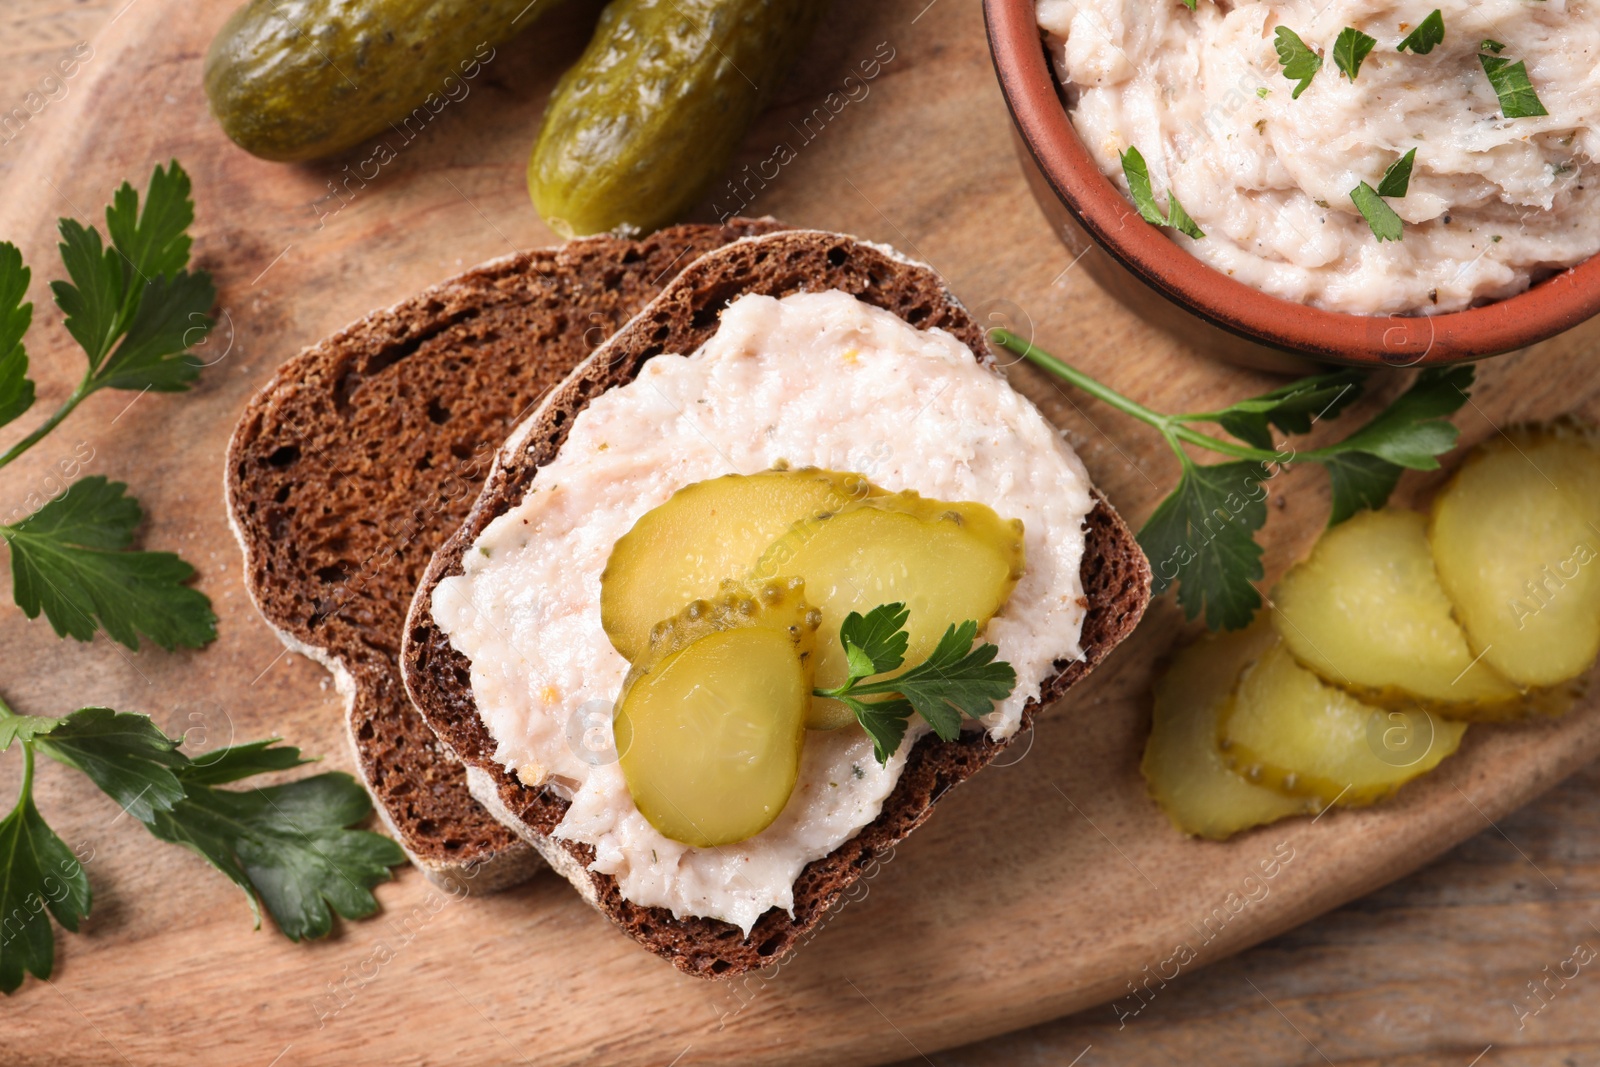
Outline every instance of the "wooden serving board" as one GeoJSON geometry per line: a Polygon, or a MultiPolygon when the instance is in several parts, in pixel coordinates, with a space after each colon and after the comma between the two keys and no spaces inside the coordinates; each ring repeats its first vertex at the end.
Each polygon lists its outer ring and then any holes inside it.
{"type": "MultiPolygon", "coordinates": [[[[74,775],[47,763],[35,791],[41,810],[69,844],[89,846],[95,911],[79,935],[58,934],[58,971],[0,1004],[5,1064],[106,1063],[872,1063],[935,1050],[1122,997],[1108,1013],[1138,1009],[1130,984],[1159,983],[1273,935],[1414,868],[1536,795],[1600,752],[1600,712],[1594,699],[1558,723],[1473,730],[1459,755],[1382,808],[1290,822],[1220,845],[1183,840],[1146,798],[1137,772],[1153,668],[1186,628],[1170,601],[1157,602],[1140,630],[1065,704],[1043,717],[1031,748],[964,787],[779,971],[730,987],[684,978],[622,937],[553,876],[487,899],[451,900],[410,869],[378,890],[382,914],[308,946],[252,930],[241,894],[192,856],[158,843],[74,775]]],[[[223,448],[243,402],[288,355],[352,319],[489,257],[553,241],[526,201],[522,165],[548,91],[585,40],[597,3],[575,0],[498,53],[462,100],[375,173],[362,150],[336,161],[289,168],[257,161],[230,146],[208,117],[199,83],[201,56],[232,1],[134,0],[114,16],[64,98],[39,113],[11,146],[0,234],[18,242],[33,267],[37,325],[29,341],[44,412],[68,393],[81,360],[49,305],[55,216],[97,220],[115,184],[175,155],[196,179],[196,259],[218,279],[222,323],[201,352],[213,363],[191,397],[102,393],[0,479],[0,506],[20,508],[58,483],[62,463],[93,452],[83,469],[128,481],[150,513],[143,544],[183,552],[221,616],[219,641],[199,653],[126,652],[106,640],[78,647],[0,607],[2,693],[19,711],[54,715],[91,702],[147,712],[196,749],[276,733],[348,770],[340,701],[319,666],[284,651],[247,602],[221,496],[223,448]]],[[[1265,378],[1213,364],[1138,321],[1095,289],[1041,220],[1016,163],[975,0],[840,5],[791,84],[745,144],[752,172],[785,141],[795,156],[745,210],[886,241],[935,265],[982,318],[1014,329],[1156,408],[1203,410],[1266,385],[1265,378]],[[844,83],[871,57],[883,66],[876,79],[844,83]]],[[[1142,521],[1175,479],[1176,464],[1154,434],[1023,366],[1010,376],[1063,430],[1129,521],[1142,521]]],[[[1596,380],[1582,358],[1600,338],[1600,323],[1482,368],[1473,402],[1458,419],[1469,443],[1508,423],[1573,410],[1600,417],[1596,380]]],[[[1265,539],[1270,579],[1310,546],[1327,515],[1327,484],[1315,469],[1279,478],[1265,539]]],[[[1409,477],[1400,496],[1423,498],[1439,479],[1409,477]]],[[[0,790],[14,788],[18,760],[0,762],[0,790]]]]}

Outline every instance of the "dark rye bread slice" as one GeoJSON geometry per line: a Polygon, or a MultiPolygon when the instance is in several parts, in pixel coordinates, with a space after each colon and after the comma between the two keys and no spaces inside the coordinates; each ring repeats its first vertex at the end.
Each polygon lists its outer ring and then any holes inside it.
{"type": "Polygon", "coordinates": [[[226,480],[232,524],[243,549],[248,593],[286,644],[329,667],[347,704],[350,736],[360,770],[383,818],[413,860],[435,881],[483,892],[517,883],[541,867],[536,852],[471,799],[461,763],[439,742],[410,704],[397,663],[406,611],[419,577],[435,549],[459,526],[489,471],[492,453],[544,395],[700,254],[741,237],[782,228],[776,222],[735,220],[726,226],[680,225],[638,242],[603,236],[495,260],[359,321],[288,361],[248,404],[230,444],[226,480]]]}
{"type": "MultiPolygon", "coordinates": [[[[929,269],[852,238],[813,231],[793,231],[737,242],[692,264],[648,307],[580,367],[508,441],[468,519],[431,561],[411,608],[402,655],[406,684],[428,723],[468,765],[475,796],[515,827],[595,905],[640,943],[692,976],[727,977],[772,964],[817,925],[878,853],[906,836],[927,818],[936,800],[994,759],[1010,742],[994,743],[979,731],[946,743],[929,734],[914,747],[901,778],[875,821],[833,853],[808,865],[796,881],[794,917],[774,908],[758,919],[748,939],[733,924],[706,918],[675,919],[666,909],[638,906],[621,898],[614,878],[587,870],[592,849],[550,837],[568,804],[550,791],[526,788],[493,760],[494,744],[476,711],[467,658],[456,652],[430,617],[431,594],[441,578],[461,573],[461,558],[490,521],[518,503],[538,468],[556,455],[576,414],[597,394],[633,380],[647,360],[661,353],[691,353],[714,333],[721,309],[738,295],[840,289],[924,329],[937,326],[951,333],[991,364],[979,326],[929,269]]],[[[1024,729],[1030,728],[1037,709],[1063,695],[1134,628],[1148,603],[1150,570],[1130,531],[1100,495],[1087,523],[1082,578],[1090,608],[1082,632],[1083,657],[1055,663],[1057,673],[1023,712],[1024,729]]]]}

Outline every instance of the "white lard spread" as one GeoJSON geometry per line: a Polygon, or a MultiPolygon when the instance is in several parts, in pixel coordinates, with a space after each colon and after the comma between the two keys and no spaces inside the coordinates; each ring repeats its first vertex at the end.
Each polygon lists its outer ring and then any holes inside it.
{"type": "Polygon", "coordinates": [[[921,331],[840,291],[773,298],[748,294],[726,308],[715,336],[693,355],[660,355],[647,362],[636,381],[598,396],[574,421],[567,441],[518,506],[492,523],[463,558],[464,574],[441,582],[433,596],[433,617],[472,664],[471,685],[481,717],[497,743],[496,758],[527,781],[553,781],[572,794],[572,805],[555,835],[595,847],[594,869],[614,876],[629,901],[750,927],[771,906],[792,910],[792,883],[806,864],[833,851],[873,820],[896,783],[910,745],[927,728],[918,722],[886,768],[876,764],[870,739],[860,728],[806,734],[798,785],[779,819],[752,839],[722,848],[696,849],[665,838],[637,812],[617,763],[600,761],[579,742],[585,715],[614,703],[628,668],[600,626],[600,576],[614,544],[639,518],[685,485],[731,473],[753,474],[781,462],[863,473],[882,488],[955,501],[978,501],[1025,524],[1026,570],[1002,613],[987,624],[986,635],[1016,670],[1020,684],[984,723],[996,739],[1016,733],[1025,701],[1037,695],[1057,656],[1077,654],[1085,603],[1080,580],[1084,520],[1093,505],[1085,468],[1040,413],[953,337],[938,329],[921,331]]]}
{"type": "Polygon", "coordinates": [[[1207,236],[1173,238],[1204,263],[1276,297],[1350,313],[1444,312],[1500,299],[1600,251],[1600,181],[1594,171],[1600,136],[1600,9],[1584,0],[1200,0],[1192,13],[1179,0],[1038,0],[1037,15],[1070,101],[1072,122],[1104,173],[1126,192],[1118,151],[1135,145],[1147,161],[1159,205],[1170,187],[1207,236]],[[1387,201],[1405,222],[1403,241],[1379,243],[1349,196],[1361,180],[1376,188],[1389,164],[1413,147],[1418,151],[1407,197],[1387,201]],[[1523,61],[1547,116],[1507,119],[1477,56],[1485,39],[1504,43],[1503,58],[1523,61]],[[1288,26],[1325,60],[1297,101],[1273,45],[1276,27],[1288,26]],[[1377,39],[1353,83],[1334,64],[1332,44],[1347,25],[1377,39]],[[1444,14],[1445,41],[1426,56],[1396,52],[1399,42],[1436,7],[1444,14]]]}

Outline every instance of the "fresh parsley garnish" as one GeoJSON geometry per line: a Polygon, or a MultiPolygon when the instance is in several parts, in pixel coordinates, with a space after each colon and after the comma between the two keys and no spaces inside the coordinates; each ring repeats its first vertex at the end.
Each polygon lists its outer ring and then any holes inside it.
{"type": "MultiPolygon", "coordinates": [[[[1497,55],[1480,54],[1479,59],[1485,73],[1498,98],[1503,116],[1508,119],[1543,116],[1548,114],[1530,81],[1524,61],[1511,62],[1497,55]]],[[[1483,47],[1498,46],[1490,50],[1498,53],[1504,46],[1492,41],[1485,41],[1483,47]]]]}
{"type": "MultiPolygon", "coordinates": [[[[186,231],[194,218],[189,177],[176,162],[155,169],[143,199],[124,181],[106,212],[109,247],[97,230],[70,219],[60,219],[60,252],[68,278],[50,285],[69,333],[85,351],[87,365],[80,381],[58,410],[0,457],[1,468],[38,443],[88,397],[103,389],[168,392],[187,390],[199,373],[200,361],[187,351],[206,337],[215,290],[207,273],[187,270],[191,241],[186,231]]],[[[184,585],[195,571],[173,554],[129,551],[142,511],[121,483],[87,477],[21,521],[0,528],[12,555],[13,595],[30,619],[44,613],[57,634],[87,641],[99,630],[135,650],[141,633],[163,647],[198,647],[215,638],[215,619],[206,596],[184,585]]],[[[0,426],[17,419],[36,399],[23,338],[32,320],[33,305],[24,301],[31,275],[14,244],[0,242],[0,426]]]]}
{"type": "Polygon", "coordinates": [[[1152,565],[1154,595],[1176,586],[1178,601],[1190,619],[1203,614],[1209,629],[1239,629],[1249,624],[1262,602],[1254,583],[1264,577],[1260,547],[1253,537],[1267,519],[1265,483],[1289,463],[1314,462],[1327,469],[1332,485],[1331,526],[1363,509],[1383,506],[1404,469],[1431,470],[1439,467],[1438,456],[1454,447],[1459,432],[1446,419],[1466,402],[1474,373],[1472,366],[1425,368],[1406,391],[1364,426],[1337,443],[1309,451],[1273,446],[1270,427],[1291,434],[1306,433],[1319,419],[1336,417],[1361,396],[1366,375],[1349,369],[1312,376],[1214,412],[1165,415],[1140,405],[1010,332],[996,329],[990,336],[998,344],[1160,432],[1180,461],[1180,482],[1141,528],[1137,539],[1152,565]],[[1226,463],[1203,466],[1190,457],[1184,444],[1230,456],[1226,463]],[[1243,444],[1218,438],[1194,429],[1200,423],[1215,423],[1243,444]]]}
{"type": "Polygon", "coordinates": [[[1377,189],[1378,195],[1386,197],[1404,198],[1407,194],[1417,150],[1412,148],[1388,167],[1377,189]]]}
{"type": "Polygon", "coordinates": [[[1155,201],[1146,161],[1137,148],[1131,145],[1120,157],[1125,178],[1129,185],[1131,197],[1142,218],[1153,225],[1171,227],[1194,239],[1204,238],[1205,234],[1184,209],[1173,190],[1168,189],[1169,211],[1163,212],[1155,201]]]}
{"type": "Polygon", "coordinates": [[[329,772],[271,787],[225,790],[214,787],[268,771],[303,765],[298,749],[265,740],[209,754],[203,764],[186,763],[176,771],[184,797],[146,823],[149,831],[161,840],[185,846],[215,866],[247,894],[258,928],[263,904],[282,933],[294,941],[328,935],[334,912],[347,919],[365,918],[378,909],[370,887],[390,878],[389,868],[405,862],[404,853],[394,841],[380,834],[348,828],[368,816],[372,804],[364,788],[346,773],[329,772]]]}
{"type": "Polygon", "coordinates": [[[910,634],[904,629],[910,613],[903,603],[883,604],[864,615],[852,611],[841,624],[840,636],[849,664],[849,677],[840,687],[814,690],[815,696],[839,700],[849,707],[874,741],[875,757],[884,765],[902,742],[912,713],[920,714],[941,740],[957,739],[963,717],[980,718],[993,710],[994,703],[1008,696],[1017,683],[1014,669],[1006,662],[995,662],[997,646],[986,643],[973,648],[979,624],[971,620],[950,626],[927,659],[899,675],[870,682],[865,679],[897,670],[903,665],[910,634]],[[869,702],[861,698],[875,696],[885,698],[869,702]]]}
{"type": "Polygon", "coordinates": [[[1280,26],[1276,28],[1274,44],[1285,78],[1298,83],[1292,92],[1291,99],[1297,99],[1308,86],[1322,65],[1323,59],[1304,42],[1297,33],[1285,26],[1280,26]]]}
{"type": "Polygon", "coordinates": [[[1397,51],[1403,52],[1409,50],[1417,55],[1426,55],[1444,41],[1445,27],[1441,9],[1435,9],[1418,24],[1397,46],[1397,51]]]}
{"type": "Polygon", "coordinates": [[[1502,43],[1493,39],[1484,39],[1480,44],[1480,51],[1487,52],[1498,55],[1504,51],[1506,46],[1502,43]]]}
{"type": "Polygon", "coordinates": [[[1376,45],[1376,39],[1369,35],[1352,27],[1345,27],[1338,35],[1332,50],[1333,57],[1336,65],[1352,82],[1356,80],[1361,65],[1376,45]]]}
{"type": "Polygon", "coordinates": [[[1403,240],[1403,220],[1387,203],[1378,192],[1363,180],[1349,193],[1352,200],[1368,224],[1378,242],[1403,240]]]}
{"type": "Polygon", "coordinates": [[[45,979],[53,972],[54,936],[47,913],[70,932],[90,913],[91,889],[79,859],[45,822],[32,797],[36,753],[77,769],[159,839],[190,847],[246,891],[258,925],[263,904],[282,933],[294,940],[328,934],[334,913],[354,920],[377,909],[370,887],[389,878],[389,868],[405,861],[403,851],[386,836],[348,828],[366,817],[372,805],[364,789],[347,774],[330,772],[271,787],[224,790],[215,787],[259,774],[291,769],[305,763],[297,749],[268,740],[227,748],[193,761],[146,716],[90,706],[58,718],[19,716],[0,700],[0,751],[20,743],[25,766],[16,808],[0,822],[0,913],[8,917],[0,946],[0,992],[13,993],[28,972],[45,979]]]}
{"type": "Polygon", "coordinates": [[[43,612],[58,635],[89,641],[99,628],[131,649],[139,648],[139,632],[169,651],[176,646],[200,647],[214,638],[216,618],[206,596],[184,584],[194,575],[193,568],[173,553],[129,551],[142,511],[123,483],[109,482],[102,476],[89,476],[72,485],[65,494],[13,526],[0,526],[0,534],[11,550],[14,599],[30,619],[43,612]]]}
{"type": "Polygon", "coordinates": [[[1403,198],[1407,193],[1417,150],[1413,148],[1388,167],[1376,190],[1363,180],[1350,194],[1352,201],[1365,219],[1378,242],[1403,240],[1403,220],[1388,204],[1384,198],[1389,197],[1403,198]]]}

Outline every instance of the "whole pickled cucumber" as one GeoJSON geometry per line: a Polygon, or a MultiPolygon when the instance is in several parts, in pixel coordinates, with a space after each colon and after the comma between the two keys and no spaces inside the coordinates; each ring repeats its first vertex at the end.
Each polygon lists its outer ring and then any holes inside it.
{"type": "Polygon", "coordinates": [[[212,112],[230,138],[252,154],[275,161],[302,161],[338,152],[422,111],[411,125],[423,124],[449,102],[464,98],[483,64],[493,59],[495,47],[555,5],[554,0],[321,0],[251,0],[232,15],[209,46],[203,79],[212,112]]]}
{"type": "Polygon", "coordinates": [[[823,0],[611,0],[586,51],[559,83],[545,116],[527,171],[534,206],[554,230],[567,237],[616,230],[647,232],[677,219],[727,165],[743,136],[805,42],[825,7],[823,0]]]}

